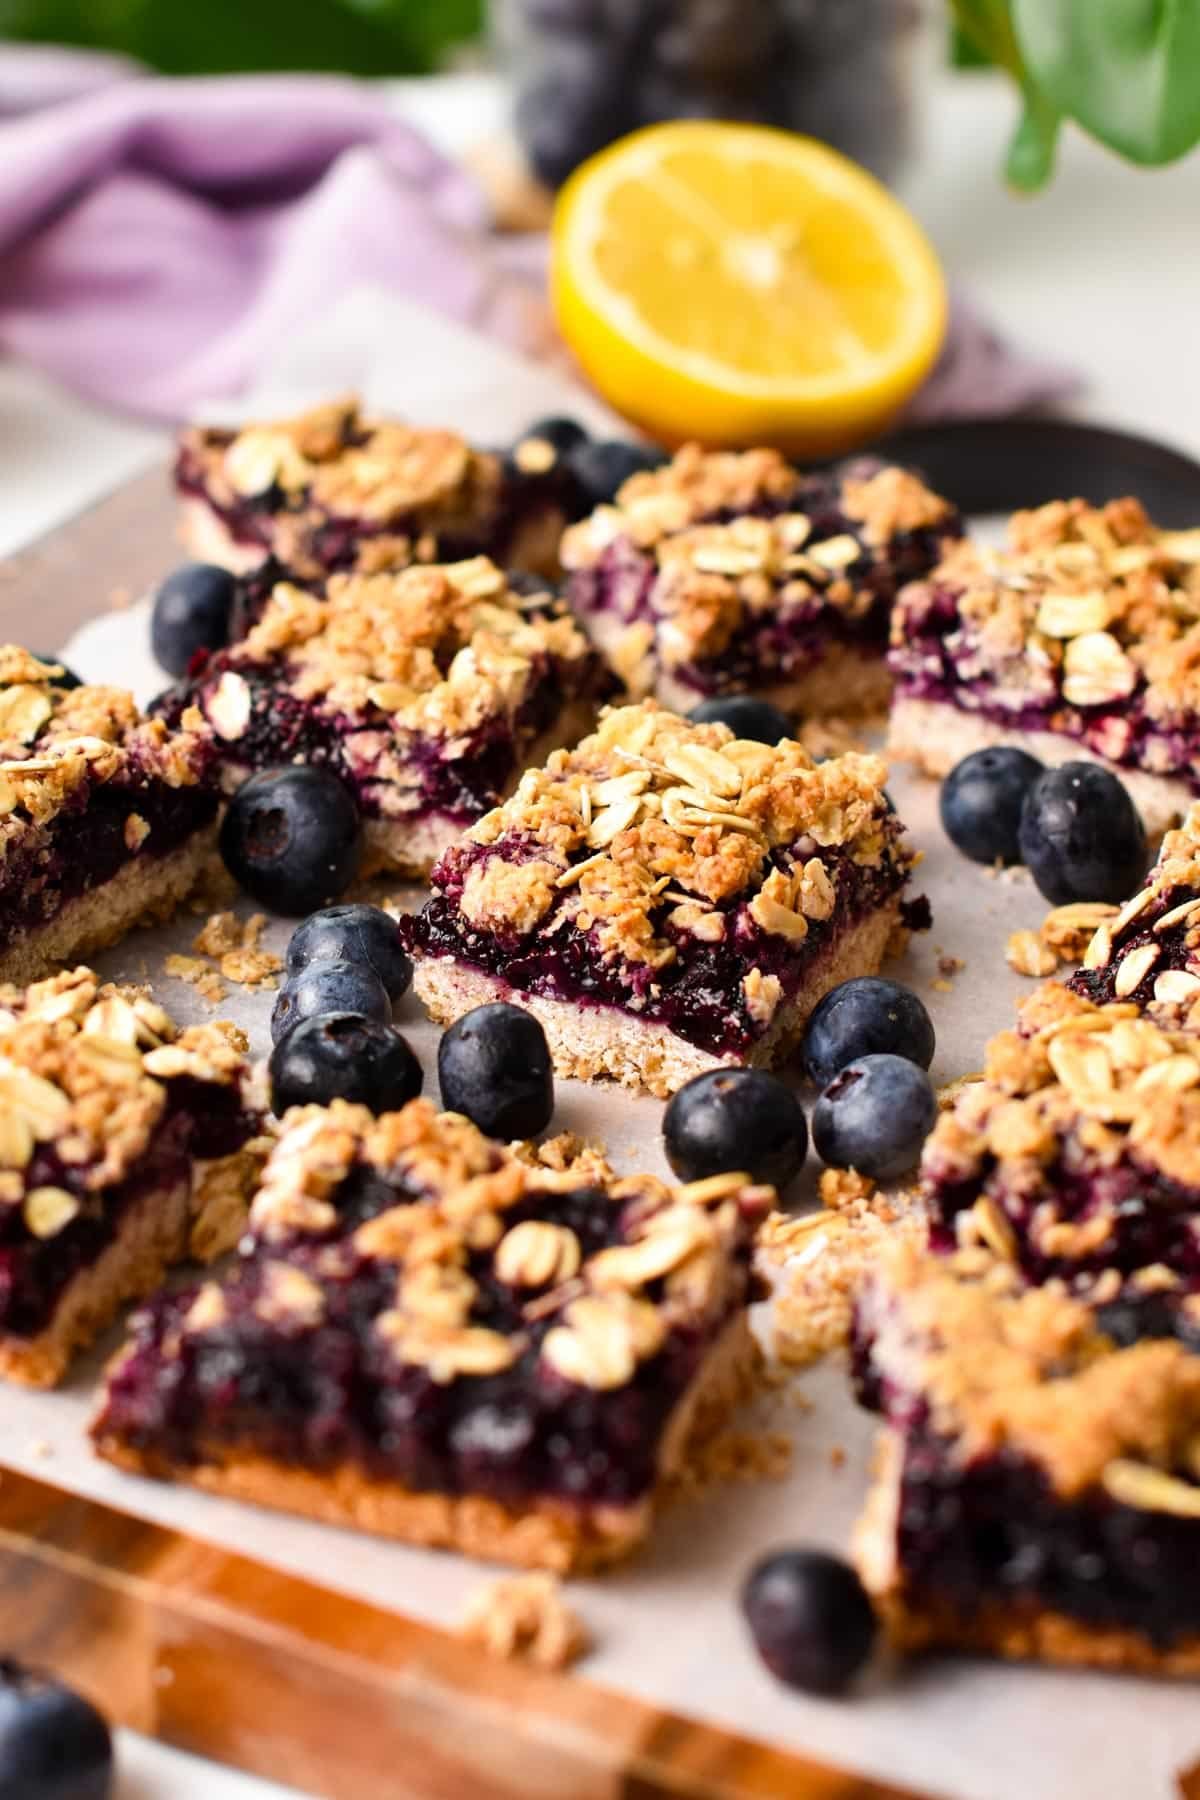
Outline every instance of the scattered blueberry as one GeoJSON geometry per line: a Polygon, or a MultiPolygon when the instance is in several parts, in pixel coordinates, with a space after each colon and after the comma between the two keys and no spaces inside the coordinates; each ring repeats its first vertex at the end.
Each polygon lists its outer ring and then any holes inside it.
{"type": "Polygon", "coordinates": [[[378,1114],[400,1108],[422,1091],[422,1069],[406,1040],[392,1026],[352,1013],[325,1013],[303,1020],[277,1043],[269,1062],[272,1107],[277,1116],[293,1105],[326,1104],[337,1098],[361,1104],[378,1114]]]}
{"type": "Polygon", "coordinates": [[[810,1078],[823,1089],[843,1067],[862,1056],[884,1053],[901,1056],[927,1070],[935,1049],[935,1032],[925,1005],[914,992],[891,980],[874,976],[851,979],[837,986],[822,999],[809,1018],[801,1048],[802,1061],[810,1078]]]}
{"type": "Polygon", "coordinates": [[[1020,824],[1020,852],[1043,896],[1055,905],[1079,901],[1124,902],[1137,887],[1146,872],[1147,853],[1145,834],[1138,812],[1120,780],[1098,764],[1079,760],[1045,771],[1030,789],[1022,809],[1020,824]]]}
{"type": "Polygon", "coordinates": [[[687,714],[694,723],[720,723],[726,725],[737,738],[774,746],[781,740],[794,736],[794,724],[782,710],[767,702],[744,695],[728,695],[703,700],[687,714]]]}
{"type": "Polygon", "coordinates": [[[34,651],[30,652],[39,662],[56,668],[61,672],[52,678],[52,686],[62,689],[75,689],[83,685],[82,678],[65,664],[56,655],[34,651]]]}
{"type": "Polygon", "coordinates": [[[534,439],[549,443],[556,452],[565,453],[588,441],[589,435],[585,428],[572,418],[563,416],[552,416],[536,420],[522,434],[520,441],[534,439]]]}
{"type": "Polygon", "coordinates": [[[623,483],[635,474],[660,467],[668,459],[662,451],[650,446],[615,440],[589,440],[570,453],[568,460],[571,471],[580,485],[587,505],[591,507],[612,502],[623,483]]]}
{"type": "Polygon", "coordinates": [[[847,1562],[831,1554],[808,1550],[783,1550],[764,1557],[751,1571],[742,1589],[742,1609],[760,1656],[773,1675],[788,1686],[824,1696],[842,1694],[869,1661],[877,1636],[877,1622],[869,1598],[856,1572],[847,1562]]]}
{"type": "Polygon", "coordinates": [[[275,1044],[302,1020],[320,1013],[351,1013],[387,1024],[391,1017],[391,1004],[381,979],[369,965],[344,961],[321,961],[313,964],[287,981],[278,994],[271,1015],[271,1038],[275,1044]]]}
{"type": "Polygon", "coordinates": [[[486,1135],[503,1140],[532,1137],[549,1125],[555,1103],[551,1060],[543,1028],[532,1015],[518,1006],[497,1002],[479,1006],[455,1021],[441,1039],[438,1052],[438,1077],[444,1108],[466,1115],[486,1135]]]}
{"type": "Polygon", "coordinates": [[[393,1003],[410,987],[413,971],[411,960],[402,948],[395,920],[381,908],[363,903],[345,903],[324,908],[310,915],[294,930],[286,951],[286,969],[291,978],[315,962],[338,961],[368,965],[378,975],[393,1003]]]}
{"type": "Polygon", "coordinates": [[[957,763],[941,786],[939,802],[942,826],[957,849],[976,862],[1009,866],[1022,861],[1019,839],[1020,814],[1026,795],[1045,768],[1036,758],[1013,746],[993,746],[974,752],[957,763]]]}
{"type": "Polygon", "coordinates": [[[113,1749],[109,1727],[97,1709],[82,1696],[49,1677],[35,1673],[6,1658],[0,1660],[0,1795],[9,1800],[106,1800],[112,1791],[113,1749]]]}
{"type": "Polygon", "coordinates": [[[249,895],[274,911],[295,916],[307,914],[337,897],[356,875],[361,851],[361,827],[355,803],[345,786],[327,769],[297,765],[253,775],[233,796],[220,829],[220,852],[230,874],[249,895]]]}
{"type": "Polygon", "coordinates": [[[230,642],[231,617],[237,588],[235,576],[225,568],[208,563],[188,563],[173,571],[160,586],[154,599],[151,628],[151,647],[156,660],[170,675],[183,676],[197,651],[215,651],[230,642]]]}
{"type": "Polygon", "coordinates": [[[859,1058],[841,1070],[817,1100],[812,1121],[814,1147],[827,1166],[852,1169],[877,1180],[889,1180],[913,1168],[937,1116],[936,1096],[926,1072],[909,1060],[895,1054],[872,1054],[859,1058]]]}
{"type": "Polygon", "coordinates": [[[808,1128],[799,1099],[782,1081],[766,1072],[753,1069],[716,1069],[704,1073],[687,1082],[670,1100],[663,1117],[664,1148],[674,1174],[687,1182],[730,1171],[746,1171],[752,1178],[784,1189],[802,1167],[807,1152],[808,1128]]]}

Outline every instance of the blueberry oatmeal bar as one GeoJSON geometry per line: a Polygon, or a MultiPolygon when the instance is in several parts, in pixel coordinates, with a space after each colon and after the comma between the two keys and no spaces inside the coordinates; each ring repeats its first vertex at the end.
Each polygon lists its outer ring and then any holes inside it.
{"type": "Polygon", "coordinates": [[[455,561],[485,552],[510,565],[546,574],[556,571],[558,541],[571,509],[575,486],[549,443],[519,444],[512,458],[473,448],[455,433],[365,416],[356,398],[347,396],[292,419],[231,430],[193,428],[181,436],[174,479],[182,505],[182,537],[191,555],[243,573],[271,556],[300,579],[341,571],[376,572],[418,561],[455,561]]]}
{"type": "Polygon", "coordinates": [[[801,745],[785,739],[774,747],[735,738],[725,725],[693,725],[652,701],[606,711],[595,734],[522,778],[515,795],[447,851],[433,872],[434,897],[406,927],[418,994],[435,1020],[445,1025],[485,1000],[504,999],[525,1006],[542,1022],[558,1073],[590,1079],[604,1075],[664,1096],[705,1068],[723,1064],[764,1066],[781,1061],[797,1042],[809,1013],[827,989],[852,976],[874,972],[903,925],[923,923],[923,904],[902,899],[915,858],[883,790],[886,767],[877,756],[848,754],[815,767],[801,745]]]}
{"type": "Polygon", "coordinates": [[[244,640],[202,661],[190,680],[158,703],[165,717],[197,725],[226,792],[257,770],[297,761],[331,768],[353,791],[365,823],[368,865],[423,877],[446,845],[509,792],[522,769],[588,730],[605,676],[584,634],[550,594],[518,592],[492,563],[482,557],[444,566],[415,566],[393,574],[333,576],[318,594],[285,582],[277,586],[244,640]]]}
{"type": "Polygon", "coordinates": [[[886,1254],[870,1285],[886,1424],[879,1448],[872,1493],[857,1533],[857,1565],[897,1644],[907,1648],[954,1647],[1015,1658],[1184,1675],[1200,1674],[1200,1601],[1193,1576],[1200,1547],[1200,1308],[1194,1297],[1157,1314],[1149,1333],[1107,1331],[1104,1319],[1058,1285],[1024,1288],[1014,1270],[997,1263],[985,1276],[901,1244],[886,1254]]]}
{"type": "Polygon", "coordinates": [[[617,1179],[595,1153],[524,1158],[486,1139],[464,1118],[418,1100],[381,1118],[343,1102],[290,1112],[268,1163],[236,1265],[224,1281],[156,1299],[135,1321],[129,1345],[112,1366],[93,1435],[102,1456],[136,1471],[430,1546],[553,1570],[601,1565],[626,1554],[650,1529],[656,1491],[680,1462],[688,1436],[720,1421],[754,1370],[757,1353],[747,1320],[753,1228],[773,1197],[737,1173],[674,1190],[649,1175],[617,1179]]]}
{"type": "Polygon", "coordinates": [[[259,1165],[258,1112],[241,1035],[232,1025],[217,1023],[181,1030],[143,990],[108,985],[83,966],[24,988],[0,986],[0,1377],[34,1386],[52,1386],[63,1376],[74,1352],[92,1342],[126,1301],[152,1293],[171,1265],[190,1257],[206,1260],[231,1248],[240,1234],[259,1165]]]}
{"type": "Polygon", "coordinates": [[[890,606],[899,585],[930,570],[962,526],[954,510],[908,471],[861,459],[828,473],[801,474],[773,449],[711,453],[691,444],[661,469],[634,474],[622,485],[615,500],[566,532],[561,546],[570,603],[635,699],[651,693],[683,712],[711,695],[751,691],[796,715],[870,711],[886,704],[891,687],[884,660],[890,606]]]}
{"type": "Polygon", "coordinates": [[[11,644],[0,646],[0,981],[25,981],[115,941],[146,916],[168,916],[199,879],[214,855],[217,800],[204,783],[204,745],[197,735],[142,716],[128,691],[108,686],[68,685],[63,669],[11,644]]]}
{"type": "Polygon", "coordinates": [[[969,541],[952,546],[932,575],[903,589],[893,613],[890,662],[897,684],[890,725],[889,750],[940,777],[971,751],[1001,741],[1019,746],[1050,765],[1083,758],[1098,760],[1120,775],[1152,836],[1174,823],[1200,791],[1200,680],[1194,671],[1200,651],[1200,530],[1175,532],[1156,529],[1135,499],[1122,499],[1097,509],[1075,499],[1013,516],[1007,549],[993,550],[969,541]]]}

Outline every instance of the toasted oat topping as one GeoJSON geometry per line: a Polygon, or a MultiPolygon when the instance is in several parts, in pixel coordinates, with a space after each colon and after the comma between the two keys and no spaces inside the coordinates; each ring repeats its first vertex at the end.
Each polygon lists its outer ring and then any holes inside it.
{"type": "MultiPolygon", "coordinates": [[[[1045,1236],[1058,1228],[1054,1196],[1056,1166],[1064,1157],[1072,1169],[1110,1167],[1125,1158],[1184,1186],[1200,1186],[1200,1042],[1193,1034],[1163,1029],[1127,1002],[1099,1007],[1061,985],[1045,984],[1020,1011],[1020,1029],[999,1033],[988,1045],[983,1079],[964,1088],[952,1109],[941,1116],[925,1147],[921,1166],[925,1184],[1000,1183],[1025,1198],[1046,1190],[1034,1224],[1040,1248],[1053,1255],[1069,1248],[1045,1236]]],[[[978,1231],[981,1214],[971,1209],[959,1215],[960,1230],[978,1231]]],[[[984,1237],[996,1208],[985,1205],[984,1237]]]]}
{"type": "MultiPolygon", "coordinates": [[[[1080,500],[1057,502],[1012,517],[1008,547],[999,551],[965,539],[953,545],[928,581],[907,589],[893,619],[893,644],[902,658],[911,634],[911,615],[947,589],[955,596],[959,625],[950,638],[961,678],[988,680],[1017,706],[1063,704],[1070,710],[1111,705],[1141,691],[1146,716],[1164,729],[1175,728],[1200,705],[1200,532],[1155,528],[1137,501],[1124,498],[1097,509],[1080,500]]],[[[1133,727],[1118,711],[1107,719],[1095,748],[1118,761],[1132,745],[1133,727]]]]}
{"type": "Polygon", "coordinates": [[[377,780],[404,782],[403,751],[376,734],[432,734],[458,741],[494,717],[515,717],[548,665],[583,665],[591,655],[587,640],[568,615],[543,594],[533,602],[509,588],[502,572],[483,556],[445,566],[415,566],[393,574],[332,576],[320,597],[284,582],[276,587],[258,623],[229,656],[218,680],[202,688],[201,703],[216,736],[233,745],[246,732],[252,715],[249,676],[268,669],[301,699],[350,718],[377,780]]]}
{"type": "Polygon", "coordinates": [[[1185,1488],[1194,1516],[1200,1516],[1200,1487],[1194,1486],[1200,1449],[1200,1358],[1175,1340],[1149,1340],[1119,1351],[1100,1331],[1087,1307],[1071,1299],[1055,1284],[1025,1289],[1001,1263],[977,1269],[926,1254],[910,1243],[897,1243],[884,1251],[871,1305],[878,1332],[874,1357],[887,1376],[930,1406],[933,1427],[954,1440],[961,1459],[1008,1450],[1023,1453],[1043,1468],[1059,1495],[1069,1499],[1099,1486],[1127,1504],[1155,1510],[1185,1510],[1176,1489],[1185,1488]]]}
{"type": "MultiPolygon", "coordinates": [[[[512,798],[479,821],[466,840],[485,846],[520,843],[522,859],[497,854],[475,861],[465,880],[459,907],[473,924],[496,933],[528,934],[554,909],[583,932],[595,925],[602,952],[660,968],[674,959],[674,946],[655,932],[653,909],[674,901],[673,923],[712,942],[730,927],[719,906],[744,895],[747,916],[758,929],[799,942],[834,910],[838,873],[821,854],[838,850],[862,866],[877,866],[887,846],[886,766],[877,756],[849,754],[816,766],[799,744],[787,740],[772,748],[736,738],[723,724],[696,725],[649,701],[605,712],[596,733],[570,752],[555,752],[543,769],[526,772],[512,798]]],[[[765,1008],[772,1002],[766,981],[758,974],[749,1003],[765,1008]]]]}
{"type": "Polygon", "coordinates": [[[465,1119],[419,1100],[380,1118],[344,1102],[290,1112],[266,1167],[250,1218],[255,1241],[274,1256],[286,1258],[285,1244],[329,1234],[337,1223],[336,1192],[353,1170],[370,1170],[397,1189],[397,1202],[360,1225],[341,1249],[330,1247],[325,1267],[336,1278],[341,1257],[372,1259],[394,1270],[395,1300],[373,1327],[390,1355],[425,1367],[437,1382],[498,1373],[513,1365],[525,1347],[524,1331],[504,1332],[473,1321],[479,1282],[466,1270],[469,1257],[487,1256],[494,1280],[522,1295],[525,1318],[551,1320],[539,1350],[544,1365],[569,1381],[600,1391],[626,1385],[676,1325],[710,1319],[727,1309],[733,1253],[747,1245],[750,1223],[774,1197],[739,1174],[673,1189],[649,1175],[618,1179],[593,1150],[563,1155],[558,1145],[518,1154],[485,1138],[465,1119]],[[539,1197],[570,1192],[582,1186],[606,1188],[615,1217],[635,1215],[619,1240],[587,1257],[573,1231],[530,1215],[539,1197]]]}
{"type": "Polygon", "coordinates": [[[227,1021],[180,1031],[145,989],[103,983],[91,970],[81,966],[24,988],[0,987],[0,1205],[24,1204],[28,1226],[38,1236],[53,1235],[78,1211],[78,1199],[58,1187],[27,1188],[26,1174],[41,1143],[52,1143],[59,1162],[78,1174],[83,1189],[93,1192],[121,1180],[145,1150],[166,1106],[166,1083],[179,1076],[217,1085],[239,1084],[246,1070],[246,1038],[227,1021]]]}
{"type": "Polygon", "coordinates": [[[62,666],[40,661],[19,646],[0,643],[0,860],[46,826],[84,791],[96,785],[130,786],[130,805],[123,835],[131,856],[137,855],[148,833],[137,808],[137,788],[149,778],[174,787],[194,786],[200,777],[200,742],[190,731],[170,732],[160,720],[145,720],[127,690],[88,684],[73,689],[60,685],[62,666]]]}

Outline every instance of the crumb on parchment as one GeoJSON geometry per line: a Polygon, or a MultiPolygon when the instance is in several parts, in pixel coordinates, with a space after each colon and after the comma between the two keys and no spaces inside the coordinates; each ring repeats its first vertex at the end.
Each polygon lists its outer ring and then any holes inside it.
{"type": "Polygon", "coordinates": [[[460,1636],[493,1655],[510,1660],[524,1660],[546,1669],[563,1670],[580,1658],[592,1646],[590,1636],[580,1617],[567,1604],[557,1577],[543,1571],[499,1578],[474,1590],[469,1596],[460,1627],[460,1636]]]}

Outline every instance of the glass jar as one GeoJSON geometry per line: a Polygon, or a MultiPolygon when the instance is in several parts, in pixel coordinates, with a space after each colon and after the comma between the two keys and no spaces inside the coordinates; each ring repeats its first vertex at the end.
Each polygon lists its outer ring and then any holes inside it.
{"type": "Polygon", "coordinates": [[[516,87],[516,130],[536,175],[555,188],[579,162],[630,130],[667,119],[702,117],[745,120],[788,128],[821,138],[887,179],[894,176],[907,147],[910,123],[909,89],[924,10],[918,0],[498,0],[498,29],[516,87]]]}

